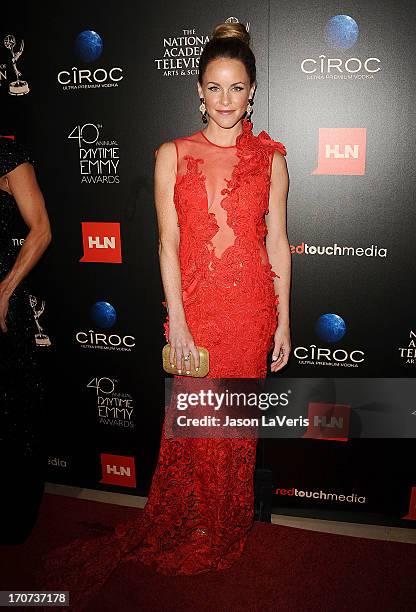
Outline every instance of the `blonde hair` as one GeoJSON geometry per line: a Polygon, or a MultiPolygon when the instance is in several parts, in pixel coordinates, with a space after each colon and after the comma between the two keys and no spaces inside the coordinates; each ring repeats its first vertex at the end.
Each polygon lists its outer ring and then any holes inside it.
{"type": "Polygon", "coordinates": [[[212,35],[212,39],[236,38],[240,40],[249,46],[250,44],[250,35],[244,25],[238,22],[237,23],[231,22],[225,22],[217,25],[214,29],[212,35]]]}

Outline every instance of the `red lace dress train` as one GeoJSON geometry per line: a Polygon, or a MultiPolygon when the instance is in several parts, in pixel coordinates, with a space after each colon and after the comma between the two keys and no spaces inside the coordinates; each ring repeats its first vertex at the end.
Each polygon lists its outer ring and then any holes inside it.
{"type": "MultiPolygon", "coordinates": [[[[251,121],[243,120],[243,132],[237,138],[235,146],[223,147],[210,142],[202,131],[174,141],[177,152],[177,174],[174,197],[180,231],[179,254],[185,315],[196,345],[207,347],[210,353],[210,378],[265,378],[268,352],[273,348],[273,337],[277,323],[277,297],[274,284],[275,273],[271,268],[265,244],[271,166],[274,150],[286,155],[284,144],[273,140],[265,131],[253,136],[251,121]]],[[[169,438],[165,436],[166,419],[162,431],[159,457],[145,509],[139,518],[117,525],[114,533],[90,540],[77,540],[48,554],[42,573],[51,589],[71,590],[71,609],[82,610],[121,561],[136,561],[150,565],[163,574],[192,574],[228,568],[242,553],[247,536],[253,524],[253,477],[257,440],[234,438],[169,438]]],[[[165,336],[169,338],[169,315],[165,323],[165,336]]]]}

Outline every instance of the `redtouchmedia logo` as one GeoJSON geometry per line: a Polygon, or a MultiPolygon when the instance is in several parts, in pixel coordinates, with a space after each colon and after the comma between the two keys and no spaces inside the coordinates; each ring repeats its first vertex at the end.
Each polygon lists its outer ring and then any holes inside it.
{"type": "Polygon", "coordinates": [[[82,226],[83,244],[84,255],[79,262],[110,263],[122,263],[120,229],[120,223],[96,222],[81,222],[82,226]]]}
{"type": "Polygon", "coordinates": [[[311,174],[336,175],[365,175],[366,135],[366,128],[319,128],[318,161],[318,165],[311,174]]]}
{"type": "Polygon", "coordinates": [[[343,502],[355,504],[359,503],[363,504],[367,503],[367,497],[353,493],[348,494],[344,493],[326,491],[321,489],[319,490],[302,489],[294,486],[286,488],[277,488],[274,490],[274,494],[280,496],[285,496],[309,499],[319,499],[321,503],[324,500],[330,502],[343,502]]]}
{"type": "Polygon", "coordinates": [[[134,457],[122,456],[103,453],[101,454],[102,476],[101,483],[134,488],[136,487],[136,481],[134,457]]]}

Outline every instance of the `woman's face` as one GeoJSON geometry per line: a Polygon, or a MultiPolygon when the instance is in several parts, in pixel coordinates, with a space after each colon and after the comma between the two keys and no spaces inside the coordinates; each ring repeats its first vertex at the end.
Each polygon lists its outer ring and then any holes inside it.
{"type": "Polygon", "coordinates": [[[241,60],[225,58],[218,58],[209,62],[204,73],[202,86],[197,82],[199,97],[205,98],[205,105],[209,119],[224,128],[230,128],[237,124],[239,120],[243,117],[247,107],[248,101],[254,94],[255,84],[250,86],[249,78],[245,67],[241,60]]]}

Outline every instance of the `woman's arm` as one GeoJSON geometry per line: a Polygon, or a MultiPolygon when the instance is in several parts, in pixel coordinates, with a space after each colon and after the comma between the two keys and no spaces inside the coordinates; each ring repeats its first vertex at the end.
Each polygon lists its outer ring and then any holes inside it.
{"type": "MultiPolygon", "coordinates": [[[[159,232],[159,255],[161,274],[169,316],[169,326],[170,360],[172,364],[176,361],[179,373],[181,371],[182,357],[192,352],[195,360],[195,366],[199,368],[199,355],[187,325],[183,304],[181,276],[179,258],[179,247],[180,233],[177,214],[174,203],[174,187],[176,179],[176,148],[174,142],[166,142],[161,145],[157,151],[155,167],[155,200],[159,232]]],[[[190,361],[184,361],[186,365],[190,361]]]]}
{"type": "Polygon", "coordinates": [[[273,155],[269,199],[269,211],[265,218],[268,231],[266,238],[266,248],[273,271],[279,276],[274,279],[276,293],[279,299],[278,310],[278,324],[275,334],[275,345],[272,358],[279,357],[280,349],[284,350],[283,357],[272,363],[271,370],[276,371],[282,368],[287,362],[291,348],[290,335],[290,295],[291,273],[291,256],[287,233],[287,199],[289,184],[289,177],[285,157],[276,150],[273,155]]]}
{"type": "Polygon", "coordinates": [[[3,332],[7,331],[5,320],[7,314],[9,298],[22,280],[36,264],[46,249],[51,240],[51,230],[43,196],[38,184],[33,166],[26,161],[15,168],[6,175],[9,191],[14,198],[24,221],[30,230],[12,268],[0,283],[0,326],[3,332]]]}

